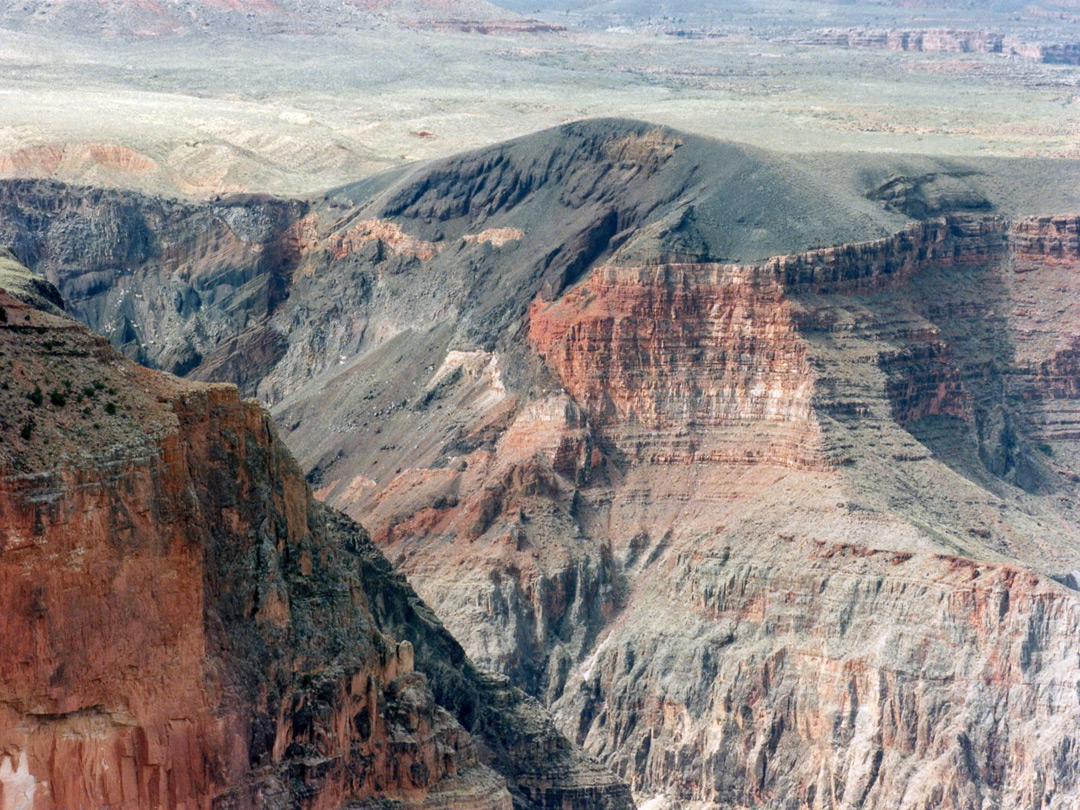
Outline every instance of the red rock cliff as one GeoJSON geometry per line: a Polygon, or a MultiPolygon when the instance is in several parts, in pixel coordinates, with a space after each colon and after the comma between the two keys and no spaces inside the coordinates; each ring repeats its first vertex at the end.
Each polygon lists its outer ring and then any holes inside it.
{"type": "Polygon", "coordinates": [[[510,798],[503,779],[479,763],[472,738],[434,700],[423,677],[413,671],[413,649],[378,632],[348,548],[331,536],[324,518],[261,408],[241,401],[233,388],[183,383],[120,361],[105,344],[69,320],[48,316],[0,294],[0,361],[4,406],[0,411],[0,604],[5,618],[0,663],[0,806],[7,808],[241,808],[283,806],[329,808],[376,796],[418,807],[510,808],[510,798]]]}

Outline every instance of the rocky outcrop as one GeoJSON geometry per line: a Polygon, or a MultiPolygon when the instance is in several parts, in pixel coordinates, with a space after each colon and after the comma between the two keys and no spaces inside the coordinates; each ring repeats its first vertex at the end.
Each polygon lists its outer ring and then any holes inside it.
{"type": "Polygon", "coordinates": [[[801,44],[847,48],[864,48],[900,51],[967,54],[971,53],[998,54],[1046,64],[1080,64],[1080,43],[1036,42],[1017,36],[985,31],[945,29],[883,30],[828,29],[792,36],[785,39],[801,44]]]}
{"type": "Polygon", "coordinates": [[[143,365],[180,374],[196,373],[202,380],[246,382],[239,373],[221,369],[222,342],[234,341],[235,353],[246,355],[243,371],[259,380],[280,357],[277,336],[267,333],[266,320],[287,294],[292,274],[309,237],[303,226],[304,204],[255,195],[238,195],[199,206],[167,201],[128,192],[85,189],[41,181],[12,181],[0,184],[0,243],[9,244],[17,257],[62,289],[70,314],[96,327],[118,350],[143,365]],[[261,350],[251,353],[251,340],[235,337],[246,330],[254,330],[261,350]]]}
{"type": "Polygon", "coordinates": [[[800,447],[804,435],[815,431],[809,424],[812,381],[807,354],[793,327],[790,305],[783,298],[781,285],[757,269],[728,266],[663,266],[656,268],[600,268],[583,284],[550,306],[538,299],[530,315],[530,337],[538,352],[609,440],[618,444],[620,456],[628,460],[697,463],[757,463],[766,459],[797,467],[820,466],[816,446],[800,447]],[[753,440],[740,428],[752,424],[753,440]]]}
{"type": "Polygon", "coordinates": [[[420,414],[441,403],[466,425],[447,460],[340,493],[362,504],[378,540],[476,654],[551,700],[562,728],[630,782],[640,797],[741,807],[956,808],[1070,806],[1077,798],[1076,772],[1066,754],[1080,674],[1067,650],[1076,631],[1077,596],[1070,586],[1080,527],[1071,497],[1077,463],[1066,426],[1075,423],[1074,336],[1044,304],[1057,299],[1072,324],[1074,262],[1068,216],[1011,220],[996,216],[952,215],[910,226],[891,237],[745,264],[605,265],[552,301],[541,292],[529,312],[529,340],[559,390],[524,398],[497,384],[497,357],[459,358],[432,372],[420,414]]]}
{"type": "Polygon", "coordinates": [[[185,807],[338,806],[347,801],[386,795],[415,806],[510,807],[510,799],[501,778],[480,764],[470,736],[432,698],[424,679],[413,672],[412,648],[381,635],[368,611],[351,552],[338,544],[262,411],[239,400],[234,388],[186,386],[115,361],[107,347],[71,322],[52,319],[5,297],[5,389],[0,586],[6,619],[0,747],[15,770],[0,782],[4,806],[22,806],[18,793],[33,797],[26,807],[185,807]],[[52,379],[57,387],[42,404],[26,399],[26,390],[52,379]]]}
{"type": "Polygon", "coordinates": [[[361,528],[317,504],[262,409],[240,399],[234,387],[181,382],[123,361],[82,327],[0,293],[3,384],[0,394],[0,600],[5,618],[5,654],[0,662],[0,803],[5,807],[231,808],[371,806],[389,801],[404,807],[503,808],[517,807],[629,807],[627,791],[561,736],[534,701],[476,669],[401,579],[393,577],[361,528]],[[451,710],[479,735],[470,736],[451,710]]]}
{"type": "Polygon", "coordinates": [[[334,236],[329,242],[335,259],[340,259],[359,250],[366,244],[375,243],[396,253],[425,260],[433,258],[438,248],[435,243],[423,241],[407,236],[397,224],[376,219],[361,222],[334,236]]]}
{"type": "MultiPolygon", "coordinates": [[[[1076,661],[1065,650],[1076,633],[1077,596],[1049,574],[1070,562],[1078,547],[1077,515],[1057,497],[1035,497],[1024,492],[1071,492],[1075,460],[1030,414],[1072,412],[1072,389],[1049,387],[1020,405],[1014,391],[1029,390],[1048,362],[1019,365],[1016,356],[1046,351],[1036,331],[1023,328],[1031,313],[1011,311],[1005,298],[995,298],[1013,285],[1049,284],[1062,276],[1054,260],[1022,271],[1013,256],[1032,255],[1031,241],[1053,244],[1061,218],[986,227],[985,249],[971,251],[965,229],[950,228],[936,250],[914,238],[902,253],[914,258],[904,284],[824,283],[809,279],[783,288],[781,300],[798,312],[793,339],[809,366],[805,427],[828,464],[814,472],[779,470],[785,460],[766,457],[717,499],[718,484],[734,477],[730,463],[706,472],[698,461],[680,514],[654,488],[639,513],[667,517],[660,554],[650,554],[651,565],[635,572],[643,550],[658,542],[655,536],[622,544],[633,576],[624,609],[569,678],[555,711],[580,742],[612,763],[642,795],[731,806],[927,808],[1069,806],[1077,800],[1077,773],[1065,752],[1080,703],[1070,690],[1079,681],[1076,661]],[[1023,503],[1030,516],[1001,511],[1005,503],[1023,503]]],[[[636,317],[625,296],[582,290],[585,306],[571,296],[533,312],[537,331],[558,315],[587,320],[589,312],[607,311],[610,327],[603,339],[571,328],[577,351],[610,352],[623,329],[686,320],[636,317]]],[[[601,379],[586,366],[564,363],[564,354],[548,356],[569,389],[601,379]]],[[[667,268],[650,268],[654,298],[667,301],[684,277],[667,268]]],[[[649,458],[651,482],[677,478],[681,455],[649,458]]],[[[766,343],[742,356],[767,355],[774,374],[791,367],[790,354],[766,343]]],[[[623,519],[616,507],[631,494],[582,492],[583,499],[612,500],[606,528],[623,519]]],[[[619,437],[637,419],[628,411],[599,441],[619,437]]],[[[732,278],[732,287],[763,282],[754,267],[732,278]]],[[[695,397],[681,396],[666,406],[675,415],[695,406],[695,397]]],[[[697,269],[698,284],[707,290],[721,268],[697,269]]],[[[739,311],[730,307],[698,307],[699,317],[739,311]]],[[[705,418],[688,432],[702,443],[709,423],[705,418]]],[[[874,266],[872,247],[859,248],[867,271],[874,266]]],[[[629,526],[611,534],[617,556],[629,526]]],[[[1054,368],[1059,380],[1070,375],[1067,362],[1054,368]]]]}

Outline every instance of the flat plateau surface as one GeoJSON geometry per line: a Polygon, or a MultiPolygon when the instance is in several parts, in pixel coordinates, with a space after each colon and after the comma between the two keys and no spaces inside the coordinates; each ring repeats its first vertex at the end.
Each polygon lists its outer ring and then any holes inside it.
{"type": "Polygon", "coordinates": [[[1080,154],[1080,67],[1042,63],[1000,53],[914,52],[817,44],[824,29],[895,30],[933,26],[1015,32],[1024,41],[1080,41],[1075,15],[1022,13],[1007,17],[941,11],[788,3],[786,12],[761,2],[751,12],[715,14],[706,20],[661,11],[652,16],[597,5],[595,14],[547,12],[532,29],[507,10],[511,28],[477,34],[471,22],[431,29],[430,24],[375,17],[317,28],[250,31],[222,25],[205,33],[136,38],[84,31],[62,20],[32,24],[0,6],[0,177],[39,177],[193,197],[251,190],[287,195],[316,192],[409,162],[441,157],[584,117],[616,116],[655,121],[681,130],[784,151],[865,151],[967,156],[1064,157],[1080,154]]]}

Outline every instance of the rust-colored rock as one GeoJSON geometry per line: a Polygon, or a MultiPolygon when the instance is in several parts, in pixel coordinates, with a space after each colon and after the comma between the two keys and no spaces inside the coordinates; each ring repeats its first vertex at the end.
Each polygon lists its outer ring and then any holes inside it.
{"type": "Polygon", "coordinates": [[[374,242],[384,246],[395,253],[418,258],[422,260],[430,260],[438,250],[438,244],[414,238],[408,235],[395,223],[379,220],[361,221],[331,238],[329,246],[335,258],[340,259],[358,250],[364,245],[374,242]]]}
{"type": "Polygon", "coordinates": [[[403,582],[388,575],[362,529],[317,504],[262,409],[240,399],[234,387],[183,382],[121,360],[103,341],[66,318],[48,315],[0,292],[0,591],[4,627],[0,674],[0,807],[22,810],[73,810],[77,808],[335,808],[378,800],[404,807],[509,810],[513,800],[503,777],[481,763],[474,739],[436,699],[417,666],[430,669],[450,706],[484,719],[485,756],[510,773],[520,808],[565,806],[558,779],[580,777],[574,787],[596,807],[625,808],[625,789],[579,756],[534,703],[507,685],[478,674],[403,582]],[[567,770],[541,784],[527,775],[557,762],[567,770]],[[379,629],[390,624],[421,646],[419,663],[412,642],[394,640],[379,629]],[[547,764],[533,760],[542,755],[528,746],[547,746],[547,764]]]}
{"type": "Polygon", "coordinates": [[[479,763],[472,739],[432,697],[424,677],[414,672],[412,646],[383,636],[368,610],[362,584],[349,571],[350,553],[334,535],[260,408],[241,402],[234,388],[183,383],[118,360],[105,343],[68,320],[46,315],[0,294],[7,321],[0,326],[5,381],[0,490],[0,600],[4,616],[4,653],[0,660],[0,805],[39,810],[86,807],[159,808],[335,807],[368,797],[393,798],[413,807],[510,808],[503,779],[479,763]],[[37,386],[55,385],[41,404],[26,397],[37,386]]]}
{"type": "MultiPolygon", "coordinates": [[[[626,122],[591,122],[420,169],[359,202],[341,196],[314,205],[315,217],[291,230],[287,296],[245,311],[287,338],[287,351],[255,388],[275,411],[321,497],[365,520],[397,570],[407,574],[477,661],[508,674],[553,708],[563,732],[617,770],[650,805],[885,810],[1072,808],[1080,799],[1071,741],[1080,716],[1076,637],[1080,547],[1077,354],[1080,312],[1075,216],[1025,216],[1072,199],[1065,162],[1046,168],[1037,192],[1017,179],[1017,165],[838,157],[823,184],[786,159],[626,122]],[[340,259],[329,246],[357,223],[379,220],[443,249],[423,262],[372,238],[340,259]],[[523,235],[499,249],[464,237],[513,227],[523,235]]],[[[429,615],[383,590],[370,603],[384,633],[409,640],[438,700],[485,742],[517,802],[585,807],[626,798],[564,740],[503,710],[491,683],[423,664],[449,638],[400,616],[429,615]]],[[[237,309],[209,307],[189,319],[217,325],[222,367],[235,369],[237,309]]],[[[260,204],[229,226],[249,235],[260,204]]],[[[386,562],[378,576],[365,566],[364,582],[392,582],[386,562]]]]}
{"type": "Polygon", "coordinates": [[[468,427],[458,435],[495,438],[437,468],[407,468],[387,483],[327,492],[360,505],[383,545],[479,659],[518,676],[552,702],[563,728],[631,783],[640,799],[750,807],[957,809],[1071,807],[1080,797],[1078,774],[1065,751],[1080,711],[1078,662],[1067,650],[1080,622],[1075,556],[1080,550],[1080,516],[1073,505],[1080,462],[1071,443],[1077,418],[1078,266],[1074,217],[1016,218],[951,215],[914,224],[889,238],[741,264],[602,266],[555,300],[539,297],[529,312],[529,341],[556,381],[556,390],[523,398],[495,384],[496,356],[479,357],[449,390],[445,368],[432,375],[431,389],[468,427]]]}

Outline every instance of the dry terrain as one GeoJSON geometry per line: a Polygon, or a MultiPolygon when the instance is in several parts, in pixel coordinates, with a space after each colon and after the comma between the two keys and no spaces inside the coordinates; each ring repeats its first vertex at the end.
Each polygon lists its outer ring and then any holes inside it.
{"type": "MultiPolygon", "coordinates": [[[[997,3],[647,2],[356,2],[72,0],[0,6],[0,243],[6,320],[0,319],[0,509],[12,515],[0,540],[0,598],[7,594],[18,655],[0,660],[0,798],[49,778],[55,791],[97,788],[134,806],[169,806],[279,780],[302,807],[388,799],[469,809],[627,806],[776,810],[1068,810],[1079,805],[1080,635],[1080,10],[1074,2],[997,3]],[[207,601],[202,617],[163,610],[154,572],[167,569],[166,585],[207,601]],[[87,656],[72,640],[88,633],[124,641],[87,656]],[[162,690],[164,660],[185,662],[176,690],[162,690]],[[112,601],[79,571],[106,571],[112,601]]],[[[264,790],[249,806],[277,806],[264,790]]]]}
{"type": "Polygon", "coordinates": [[[524,17],[486,4],[370,3],[366,5],[251,3],[236,10],[206,2],[166,2],[163,13],[131,12],[134,4],[73,1],[0,4],[0,177],[41,177],[195,197],[250,190],[292,195],[323,190],[410,161],[443,156],[579,118],[612,115],[656,121],[688,131],[788,151],[864,150],[942,155],[1071,156],[1080,151],[1080,67],[970,50],[971,37],[1010,35],[1024,43],[1080,43],[1078,15],[1029,8],[1019,13],[799,2],[733,4],[709,13],[611,3],[569,12],[524,8],[524,17]],[[961,45],[923,51],[851,46],[881,33],[957,31],[961,45]]]}

